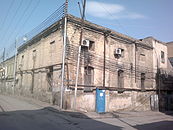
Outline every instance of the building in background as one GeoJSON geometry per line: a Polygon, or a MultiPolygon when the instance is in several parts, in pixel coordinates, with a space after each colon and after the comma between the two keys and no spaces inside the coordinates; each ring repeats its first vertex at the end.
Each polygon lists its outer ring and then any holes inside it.
{"type": "Polygon", "coordinates": [[[173,67],[173,42],[169,42],[167,43],[168,51],[168,57],[171,64],[173,67]]]}
{"type": "Polygon", "coordinates": [[[11,93],[13,92],[14,78],[14,56],[8,59],[3,62],[1,62],[0,69],[0,84],[1,88],[0,91],[3,92],[11,93]]]}
{"type": "Polygon", "coordinates": [[[158,91],[157,91],[159,98],[159,107],[160,111],[171,110],[173,110],[173,74],[173,68],[171,64],[170,55],[173,54],[171,51],[171,43],[169,47],[168,44],[167,44],[152,37],[148,37],[143,39],[144,41],[149,43],[152,44],[153,48],[153,68],[155,71],[155,73],[157,73],[155,78],[156,80],[156,84],[155,84],[158,91]]]}

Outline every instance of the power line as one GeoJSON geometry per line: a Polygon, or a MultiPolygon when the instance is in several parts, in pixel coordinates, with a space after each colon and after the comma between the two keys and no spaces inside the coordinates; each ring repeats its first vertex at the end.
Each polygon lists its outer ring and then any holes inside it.
{"type": "MultiPolygon", "coordinates": [[[[117,18],[116,20],[115,20],[124,31],[126,34],[130,36],[126,30],[118,20],[117,18]]],[[[98,3],[111,17],[114,17],[102,4],[98,3]]]]}
{"type": "Polygon", "coordinates": [[[15,27],[14,28],[11,32],[9,36],[10,36],[8,39],[7,43],[8,43],[12,36],[12,33],[13,35],[16,30],[18,26],[22,20],[22,19],[26,13],[30,6],[33,0],[30,0],[28,4],[24,10],[25,11],[21,11],[23,12],[20,18],[19,19],[16,23],[15,27]]]}
{"type": "MultiPolygon", "coordinates": [[[[37,8],[40,2],[40,0],[38,0],[35,5],[32,9],[32,10],[29,14],[27,18],[25,20],[20,28],[21,29],[17,31],[17,33],[15,37],[17,37],[17,36],[21,31],[24,27],[29,19],[37,8]]],[[[13,52],[14,54],[14,50],[15,46],[13,42],[10,46],[9,44],[9,48],[8,46],[6,53],[8,53],[5,55],[11,56],[12,54],[13,52]]],[[[24,15],[25,14],[27,9],[28,9],[31,4],[33,0],[31,0],[30,3],[29,3],[27,8],[25,8],[25,10],[23,14],[24,15]]]]}
{"type": "MultiPolygon", "coordinates": [[[[33,30],[26,34],[25,35],[28,39],[29,40],[34,36],[36,35],[43,30],[49,26],[53,24],[58,20],[64,16],[64,10],[65,4],[62,5],[52,14],[46,19],[38,26],[33,29],[33,30]]],[[[28,16],[23,23],[24,24],[20,27],[23,28],[24,28],[24,27],[29,19],[32,15],[38,6],[40,2],[40,0],[38,0],[31,12],[28,16]]],[[[13,50],[14,45],[13,44],[15,43],[11,44],[9,48],[7,49],[10,51],[7,51],[11,53],[10,54],[14,51],[11,51],[9,50],[13,50]]],[[[20,39],[18,39],[19,42],[17,43],[22,44],[23,42],[21,36],[20,39]]],[[[16,37],[21,31],[21,29],[18,31],[17,32],[16,37]]]]}
{"type": "Polygon", "coordinates": [[[57,21],[61,19],[64,15],[64,12],[65,4],[62,5],[52,14],[48,17],[40,24],[29,32],[24,35],[25,36],[26,36],[28,40],[30,40],[39,33],[45,29],[53,24],[57,21]]]}
{"type": "Polygon", "coordinates": [[[1,25],[2,25],[2,29],[3,28],[7,18],[8,18],[8,17],[10,10],[12,7],[15,1],[16,0],[12,0],[12,1],[8,9],[6,15],[5,13],[5,17],[1,25]]]}
{"type": "MultiPolygon", "coordinates": [[[[21,0],[19,4],[19,5],[15,11],[15,12],[12,18],[11,17],[11,21],[15,21],[14,20],[14,19],[16,16],[23,3],[23,0],[21,0]]],[[[11,24],[8,25],[6,30],[3,36],[1,41],[3,42],[6,36],[6,35],[12,24],[12,22],[9,23],[11,24]]]]}
{"type": "MultiPolygon", "coordinates": [[[[33,8],[28,16],[23,23],[21,27],[21,28],[25,28],[26,25],[32,15],[38,7],[40,3],[40,0],[38,0],[34,7],[33,8]]],[[[23,29],[20,29],[17,34],[16,36],[19,35],[22,30],[23,29]]]]}

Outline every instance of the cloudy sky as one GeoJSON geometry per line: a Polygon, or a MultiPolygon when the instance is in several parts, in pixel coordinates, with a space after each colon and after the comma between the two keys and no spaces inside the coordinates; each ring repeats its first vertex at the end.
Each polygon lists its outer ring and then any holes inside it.
{"type": "MultiPolygon", "coordinates": [[[[149,36],[153,36],[159,40],[166,42],[173,41],[173,18],[172,14],[173,10],[173,0],[87,0],[86,15],[86,20],[90,21],[97,24],[110,28],[118,32],[137,38],[143,38],[149,36]]],[[[0,54],[1,54],[4,47],[8,50],[13,47],[14,42],[16,37],[20,37],[31,30],[38,25],[58,8],[66,0],[1,0],[0,9],[0,54]]],[[[69,12],[74,15],[80,17],[80,14],[77,2],[82,0],[69,0],[69,12]]]]}
{"type": "Polygon", "coordinates": [[[95,23],[105,26],[114,30],[136,38],[143,38],[149,36],[153,36],[159,40],[166,42],[171,41],[173,41],[173,14],[172,16],[173,8],[173,0],[92,0],[88,0],[87,5],[86,15],[86,19],[95,23]]]}

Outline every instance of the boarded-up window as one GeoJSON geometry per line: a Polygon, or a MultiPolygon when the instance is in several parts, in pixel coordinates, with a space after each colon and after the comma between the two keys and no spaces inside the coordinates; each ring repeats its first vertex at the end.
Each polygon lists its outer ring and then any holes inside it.
{"type": "Polygon", "coordinates": [[[119,88],[123,88],[124,86],[124,71],[122,70],[118,70],[118,86],[119,88]]]}

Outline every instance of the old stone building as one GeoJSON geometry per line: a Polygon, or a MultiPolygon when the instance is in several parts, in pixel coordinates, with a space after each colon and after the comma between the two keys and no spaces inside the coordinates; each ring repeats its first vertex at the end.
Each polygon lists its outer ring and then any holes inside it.
{"type": "Polygon", "coordinates": [[[171,110],[173,110],[173,104],[172,106],[173,100],[173,68],[171,65],[169,58],[171,54],[171,46],[167,46],[169,45],[156,39],[152,37],[146,37],[148,38],[144,38],[144,41],[152,44],[153,46],[153,65],[155,71],[157,75],[156,76],[156,86],[159,99],[159,107],[160,111],[171,110]]]}
{"type": "Polygon", "coordinates": [[[0,92],[6,92],[11,94],[13,93],[14,77],[14,56],[6,60],[0,64],[0,83],[1,89],[0,87],[0,92]]]}
{"type": "MultiPolygon", "coordinates": [[[[83,40],[89,41],[89,47],[82,46],[81,57],[80,75],[79,82],[79,87],[83,90],[79,91],[78,98],[77,102],[78,108],[94,110],[96,105],[95,102],[95,88],[100,88],[106,90],[106,110],[109,111],[117,110],[136,109],[144,110],[150,109],[150,96],[155,93],[155,88],[153,88],[154,81],[153,72],[153,62],[150,57],[152,54],[152,47],[151,45],[141,41],[121,34],[114,31],[91,23],[86,21],[85,24],[85,30],[83,33],[83,40]],[[105,53],[105,59],[103,58],[105,53]],[[81,102],[87,102],[84,104],[81,102]],[[105,74],[104,71],[104,66],[105,68],[105,74]]],[[[68,17],[69,20],[67,30],[69,42],[69,50],[68,59],[69,69],[74,73],[70,73],[70,87],[73,87],[75,83],[75,78],[76,64],[77,58],[76,53],[78,49],[79,42],[80,26],[80,19],[71,16],[68,17]]],[[[70,104],[73,100],[73,91],[70,91],[70,97],[68,97],[70,104]]],[[[67,107],[72,107],[72,103],[71,105],[67,107]]]]}
{"type": "Polygon", "coordinates": [[[97,89],[103,90],[105,103],[105,111],[132,110],[151,110],[151,104],[150,100],[152,96],[157,95],[157,88],[158,86],[156,81],[157,75],[158,61],[159,65],[166,68],[167,60],[167,52],[166,48],[158,47],[161,44],[153,44],[153,42],[147,39],[141,39],[139,40],[119,33],[107,28],[102,27],[87,21],[84,21],[84,23],[81,48],[79,48],[80,43],[81,29],[82,24],[81,19],[71,15],[67,15],[34,37],[18,48],[16,79],[15,78],[14,93],[16,94],[33,97],[43,101],[49,102],[60,105],[61,97],[61,92],[63,92],[63,108],[70,109],[76,108],[78,110],[95,111],[97,105],[96,101],[97,89]],[[79,62],[79,73],[77,85],[77,97],[75,100],[75,89],[77,78],[76,74],[78,70],[77,66],[78,60],[79,62]],[[160,59],[156,58],[157,52],[155,48],[164,49],[160,59]],[[68,39],[64,42],[64,22],[67,17],[66,31],[67,35],[66,37],[68,39]],[[65,68],[63,69],[63,53],[65,49],[65,68]],[[64,78],[62,81],[62,75],[64,70],[64,78]],[[64,49],[63,43],[67,43],[64,49]],[[78,59],[78,52],[80,52],[79,60],[78,59]]]}

